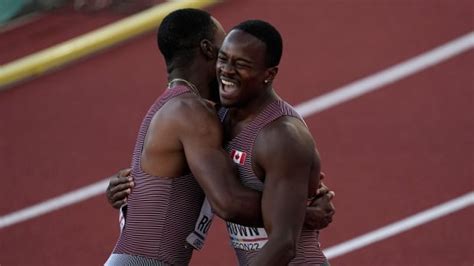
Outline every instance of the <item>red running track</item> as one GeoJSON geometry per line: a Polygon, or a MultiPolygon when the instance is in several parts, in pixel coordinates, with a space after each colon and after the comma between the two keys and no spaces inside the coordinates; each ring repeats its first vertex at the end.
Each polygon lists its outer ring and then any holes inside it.
{"type": "MultiPolygon", "coordinates": [[[[322,245],[326,248],[353,238],[464,194],[472,190],[474,141],[472,65],[474,54],[470,51],[374,92],[306,118],[323,158],[323,169],[328,175],[327,183],[337,192],[335,222],[322,233],[322,245]]],[[[163,62],[155,46],[154,34],[150,33],[53,73],[19,85],[11,90],[0,92],[0,163],[4,184],[0,189],[4,199],[0,205],[1,216],[100,180],[128,164],[139,124],[148,107],[164,88],[166,78],[163,62]]],[[[285,41],[284,55],[275,88],[280,95],[295,105],[405,60],[472,31],[473,2],[469,1],[379,1],[371,0],[356,4],[351,1],[318,1],[304,0],[288,1],[242,0],[223,3],[209,10],[228,28],[244,19],[259,18],[270,21],[281,31],[285,41]]],[[[116,212],[108,206],[102,195],[69,207],[0,230],[0,265],[99,265],[104,262],[114,245],[118,232],[116,212]]],[[[406,232],[331,260],[332,265],[471,265],[474,261],[471,207],[406,232]]],[[[45,16],[37,21],[0,35],[0,59],[2,63],[69,38],[116,19],[112,16],[74,16],[65,11],[45,16]],[[56,26],[58,30],[45,31],[49,26],[56,26]],[[61,21],[71,26],[65,28],[61,21]]],[[[223,224],[218,220],[213,226],[207,247],[193,257],[192,265],[231,265],[236,263],[228,244],[223,224]]]]}

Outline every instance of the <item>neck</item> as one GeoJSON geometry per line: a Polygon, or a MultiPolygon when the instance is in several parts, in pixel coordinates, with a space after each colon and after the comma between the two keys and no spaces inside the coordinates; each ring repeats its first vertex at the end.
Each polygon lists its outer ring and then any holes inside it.
{"type": "Polygon", "coordinates": [[[209,83],[210,83],[207,79],[208,74],[204,72],[203,66],[198,67],[196,64],[192,64],[185,67],[174,67],[172,66],[167,69],[169,69],[168,78],[168,82],[174,79],[183,79],[193,84],[197,89],[202,98],[209,99],[210,97],[210,92],[209,83]]]}
{"type": "Polygon", "coordinates": [[[274,101],[281,98],[274,92],[272,87],[268,87],[262,94],[252,99],[246,104],[242,106],[234,107],[230,108],[230,116],[233,121],[236,122],[247,120],[251,121],[269,104],[274,101]]]}

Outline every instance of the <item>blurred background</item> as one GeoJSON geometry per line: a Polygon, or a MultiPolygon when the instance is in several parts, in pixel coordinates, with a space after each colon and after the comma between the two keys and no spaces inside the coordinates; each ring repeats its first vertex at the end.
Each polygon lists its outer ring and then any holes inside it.
{"type": "MultiPolygon", "coordinates": [[[[119,232],[117,212],[108,205],[104,192],[110,175],[129,166],[136,135],[143,116],[155,99],[166,87],[166,68],[156,46],[155,31],[166,8],[192,6],[206,9],[228,29],[244,20],[255,18],[266,20],[277,27],[284,38],[284,54],[274,86],[279,95],[297,108],[303,115],[317,143],[327,177],[326,184],[336,192],[335,204],[337,212],[331,225],[321,232],[321,244],[333,265],[474,265],[473,231],[474,115],[474,60],[474,2],[465,0],[232,0],[222,1],[42,0],[0,0],[0,166],[3,184],[0,189],[0,265],[102,265],[112,251],[119,232]]],[[[215,220],[205,249],[194,254],[191,265],[237,265],[221,220],[215,220]]]]}
{"type": "Polygon", "coordinates": [[[133,13],[159,3],[159,1],[149,0],[136,0],[138,1],[130,0],[2,0],[0,3],[0,10],[3,10],[0,14],[0,21],[4,26],[16,20],[21,19],[25,20],[29,16],[40,13],[51,11],[55,9],[71,6],[77,11],[98,11],[108,9],[115,9],[115,11],[120,11],[128,13],[133,13]]]}

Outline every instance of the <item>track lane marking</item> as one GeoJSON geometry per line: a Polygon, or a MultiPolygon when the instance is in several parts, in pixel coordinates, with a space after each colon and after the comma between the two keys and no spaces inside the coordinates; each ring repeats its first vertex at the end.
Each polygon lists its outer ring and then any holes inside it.
{"type": "Polygon", "coordinates": [[[407,231],[421,225],[450,214],[461,210],[474,204],[474,192],[470,192],[454,199],[408,217],[378,229],[362,235],[323,250],[323,253],[330,259],[349,253],[385,239],[407,231]]]}
{"type": "MultiPolygon", "coordinates": [[[[408,60],[362,79],[310,100],[296,106],[297,111],[304,117],[312,115],[344,102],[348,101],[397,81],[473,48],[474,44],[474,31],[452,41],[408,60]]],[[[376,230],[324,250],[328,258],[334,258],[397,234],[472,205],[474,200],[474,193],[472,192],[461,197],[432,208],[376,230]]],[[[109,181],[108,178],[90,185],[23,209],[0,217],[0,229],[31,219],[104,193],[109,181]]]]}
{"type": "Polygon", "coordinates": [[[25,221],[29,220],[48,213],[88,199],[101,194],[104,194],[109,182],[108,178],[103,180],[81,188],[47,200],[26,208],[11,213],[0,217],[0,229],[25,221]]]}
{"type": "Polygon", "coordinates": [[[474,48],[474,32],[470,32],[449,42],[403,62],[351,83],[325,94],[299,104],[296,108],[301,115],[305,117],[325,110],[334,106],[353,99],[375,90],[383,88],[388,85],[439,63],[474,48]]]}

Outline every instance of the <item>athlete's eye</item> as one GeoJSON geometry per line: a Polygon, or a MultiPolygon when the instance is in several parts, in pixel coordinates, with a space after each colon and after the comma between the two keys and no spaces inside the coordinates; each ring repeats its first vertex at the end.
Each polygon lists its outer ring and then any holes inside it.
{"type": "Polygon", "coordinates": [[[225,62],[227,60],[225,56],[221,55],[218,56],[218,61],[221,62],[225,62]]]}
{"type": "Polygon", "coordinates": [[[251,67],[249,65],[238,62],[236,63],[236,67],[242,69],[247,69],[251,67]]]}

